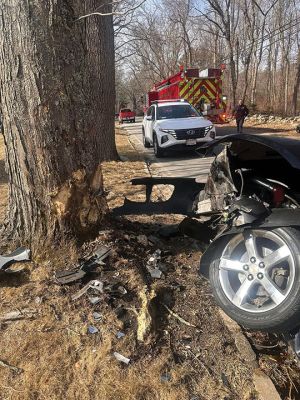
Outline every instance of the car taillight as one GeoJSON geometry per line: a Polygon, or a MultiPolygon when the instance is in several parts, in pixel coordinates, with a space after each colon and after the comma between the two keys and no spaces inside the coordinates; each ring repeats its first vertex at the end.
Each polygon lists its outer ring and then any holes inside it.
{"type": "Polygon", "coordinates": [[[275,186],[273,190],[273,204],[275,208],[279,207],[282,203],[284,200],[285,196],[285,192],[284,188],[280,186],[275,186]]]}

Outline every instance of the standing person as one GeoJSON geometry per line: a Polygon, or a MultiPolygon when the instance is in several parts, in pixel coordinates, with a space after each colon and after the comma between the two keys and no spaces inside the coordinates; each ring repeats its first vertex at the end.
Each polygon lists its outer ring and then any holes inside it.
{"type": "Polygon", "coordinates": [[[249,113],[249,111],[245,104],[243,104],[243,102],[240,98],[238,105],[235,109],[234,114],[236,119],[237,129],[237,133],[242,133],[244,121],[246,117],[249,113]]]}

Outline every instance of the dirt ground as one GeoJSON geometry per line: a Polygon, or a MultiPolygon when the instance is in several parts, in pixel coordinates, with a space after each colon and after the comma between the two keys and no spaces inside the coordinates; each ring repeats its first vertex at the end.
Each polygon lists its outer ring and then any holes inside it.
{"type": "MultiPolygon", "coordinates": [[[[137,400],[258,400],[253,381],[253,366],[242,358],[236,347],[234,339],[225,326],[214,303],[208,283],[197,274],[202,246],[194,240],[180,235],[165,239],[160,234],[161,227],[180,222],[179,217],[165,216],[127,218],[108,216],[96,240],[84,244],[80,250],[82,257],[90,255],[97,246],[104,244],[112,247],[112,253],[106,262],[81,282],[61,286],[55,283],[54,276],[55,271],[72,267],[76,261],[76,249],[67,243],[48,257],[41,257],[27,264],[23,273],[0,275],[0,399],[58,400],[62,399],[137,400]],[[74,301],[70,298],[91,279],[98,279],[104,283],[104,291],[96,305],[92,305],[87,294],[74,301]],[[157,249],[161,250],[160,267],[164,275],[159,279],[152,278],[146,268],[147,261],[157,249]],[[4,321],[5,313],[21,310],[20,319],[13,321],[4,321]],[[128,365],[117,360],[113,352],[117,352],[130,359],[128,365]],[[89,327],[98,328],[96,334],[89,333],[89,327]]],[[[247,333],[257,354],[261,368],[270,376],[285,400],[298,398],[299,374],[292,355],[279,337],[258,333],[247,333]]],[[[133,151],[125,136],[117,135],[118,149],[128,161],[104,163],[103,170],[109,207],[121,205],[125,194],[135,199],[142,199],[144,195],[141,188],[134,188],[127,182],[132,178],[149,174],[143,162],[133,151]]],[[[0,216],[7,198],[5,191],[5,174],[1,182],[0,216]]]]}

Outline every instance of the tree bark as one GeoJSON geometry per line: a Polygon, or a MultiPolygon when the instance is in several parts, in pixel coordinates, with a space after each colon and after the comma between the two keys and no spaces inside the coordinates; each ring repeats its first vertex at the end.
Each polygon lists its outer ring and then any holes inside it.
{"type": "Polygon", "coordinates": [[[296,115],[297,113],[298,94],[300,85],[300,50],[299,48],[297,63],[296,71],[296,75],[294,83],[292,100],[293,110],[293,115],[296,115]]]}
{"type": "MultiPolygon", "coordinates": [[[[78,21],[78,17],[93,10],[106,1],[84,0],[30,0],[2,0],[0,7],[0,68],[1,102],[3,116],[10,198],[7,219],[3,229],[10,238],[31,244],[36,241],[54,240],[65,233],[80,235],[99,225],[106,210],[106,204],[102,186],[101,161],[116,157],[114,138],[114,51],[112,17],[91,17],[78,21]]],[[[105,6],[102,11],[110,11],[110,6],[105,6]]]]}

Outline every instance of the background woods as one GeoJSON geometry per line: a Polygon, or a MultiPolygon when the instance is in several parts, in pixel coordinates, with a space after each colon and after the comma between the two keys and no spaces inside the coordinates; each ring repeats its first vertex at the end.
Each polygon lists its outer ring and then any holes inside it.
{"type": "Polygon", "coordinates": [[[171,73],[178,71],[180,65],[204,69],[208,67],[217,67],[221,64],[226,64],[224,93],[228,95],[233,105],[241,96],[254,110],[289,115],[299,113],[298,95],[300,82],[300,23],[299,3],[294,0],[202,0],[152,0],[145,3],[120,27],[119,21],[115,21],[116,57],[118,72],[117,92],[119,101],[135,106],[130,95],[134,87],[135,97],[139,100],[151,87],[153,83],[167,77],[171,73]]]}

